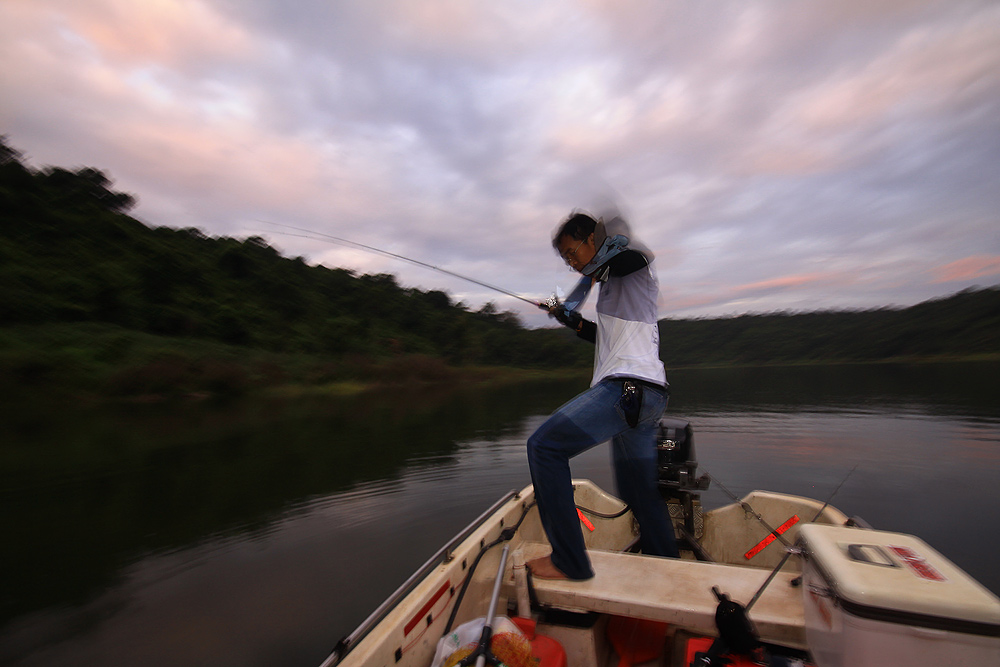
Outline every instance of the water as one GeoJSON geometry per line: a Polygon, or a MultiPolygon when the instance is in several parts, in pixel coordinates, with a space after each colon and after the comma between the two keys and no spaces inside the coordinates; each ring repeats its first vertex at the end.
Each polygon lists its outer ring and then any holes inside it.
{"type": "MultiPolygon", "coordinates": [[[[29,410],[3,415],[14,437],[3,445],[0,482],[4,537],[0,558],[4,580],[0,609],[0,665],[315,665],[441,544],[504,493],[529,482],[522,445],[528,433],[581,386],[577,383],[550,383],[474,392],[409,391],[377,398],[236,405],[132,408],[111,413],[54,416],[29,410]]],[[[1000,591],[1000,575],[993,555],[1000,546],[1000,396],[997,364],[675,371],[670,413],[691,418],[701,466],[739,496],[757,487],[826,499],[842,483],[832,504],[878,527],[920,535],[995,592],[1000,591]]],[[[613,489],[607,447],[599,447],[576,459],[573,473],[613,489]]],[[[730,501],[715,484],[702,498],[710,508],[730,501]]]]}

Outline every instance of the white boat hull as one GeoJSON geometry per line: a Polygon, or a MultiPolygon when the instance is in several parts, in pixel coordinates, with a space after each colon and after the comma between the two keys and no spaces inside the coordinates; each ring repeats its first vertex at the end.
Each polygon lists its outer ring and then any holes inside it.
{"type": "MultiPolygon", "coordinates": [[[[713,587],[744,606],[754,601],[749,615],[762,642],[804,656],[817,634],[807,632],[808,588],[801,587],[802,557],[787,557],[788,545],[795,544],[805,525],[839,527],[849,522],[841,511],[808,498],[756,491],[736,503],[705,513],[699,542],[714,562],[698,561],[690,551],[681,559],[666,559],[624,552],[636,539],[636,524],[620,500],[586,480],[574,480],[576,504],[588,510],[581,525],[596,576],[585,582],[535,580],[532,593],[540,608],[563,610],[589,621],[583,623],[552,621],[528,607],[519,565],[549,550],[534,504],[533,490],[530,486],[501,500],[428,563],[353,634],[344,639],[322,667],[429,667],[440,637],[462,623],[486,615],[501,554],[500,542],[509,544],[511,556],[503,574],[498,603],[499,614],[534,616],[539,622],[538,631],[561,642],[573,667],[601,667],[616,660],[606,634],[608,619],[616,616],[669,623],[661,665],[685,664],[681,642],[692,636],[716,637],[715,612],[718,602],[713,587]]],[[[851,641],[825,634],[820,666],[896,664],[882,655],[877,662],[860,662],[855,652],[847,663],[841,660],[851,641]]],[[[981,664],[1000,664],[1000,636],[974,638],[981,664]]],[[[1000,600],[984,589],[983,627],[1000,629],[1000,600]]],[[[878,532],[853,528],[859,535],[878,532]]]]}

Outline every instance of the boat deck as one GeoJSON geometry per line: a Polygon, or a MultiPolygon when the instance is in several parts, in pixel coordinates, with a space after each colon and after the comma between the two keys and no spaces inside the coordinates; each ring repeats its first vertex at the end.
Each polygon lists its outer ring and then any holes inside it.
{"type": "MultiPolygon", "coordinates": [[[[748,603],[770,574],[770,570],[688,560],[650,557],[636,554],[591,550],[589,554],[596,576],[584,582],[534,579],[533,584],[538,601],[548,606],[665,622],[699,634],[712,635],[716,633],[714,618],[718,602],[712,590],[713,585],[741,604],[748,603]]],[[[752,608],[750,615],[763,641],[799,648],[805,648],[805,629],[802,590],[791,583],[799,574],[792,572],[779,572],[752,608]]],[[[547,554],[550,550],[547,544],[529,543],[521,546],[525,560],[547,554]]],[[[509,576],[505,582],[511,595],[514,591],[513,578],[509,576]]]]}

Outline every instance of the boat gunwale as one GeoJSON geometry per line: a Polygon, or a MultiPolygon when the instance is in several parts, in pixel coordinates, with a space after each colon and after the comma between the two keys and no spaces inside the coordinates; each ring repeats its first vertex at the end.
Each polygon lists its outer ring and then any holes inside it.
{"type": "Polygon", "coordinates": [[[447,561],[450,552],[495,515],[510,500],[520,498],[520,492],[513,488],[468,524],[435,553],[390,595],[386,600],[349,634],[338,642],[329,656],[319,667],[332,667],[340,662],[380,623],[438,566],[447,561]]]}

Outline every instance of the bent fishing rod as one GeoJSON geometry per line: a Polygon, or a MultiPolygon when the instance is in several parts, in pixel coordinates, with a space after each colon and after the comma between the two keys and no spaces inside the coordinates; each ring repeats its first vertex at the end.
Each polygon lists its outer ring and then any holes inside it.
{"type": "Polygon", "coordinates": [[[536,301],[500,287],[455,272],[447,269],[396,253],[365,244],[340,237],[312,230],[265,220],[260,221],[278,227],[296,231],[302,233],[278,232],[273,232],[282,235],[323,241],[358,249],[400,260],[466,281],[520,300],[544,310],[550,310],[551,303],[536,301]]]}

